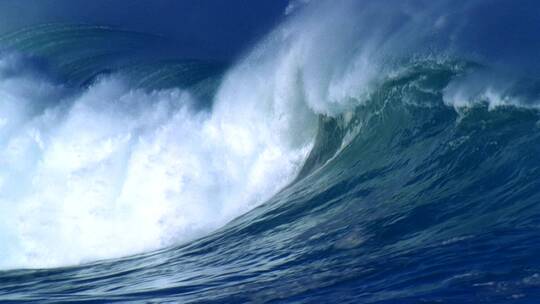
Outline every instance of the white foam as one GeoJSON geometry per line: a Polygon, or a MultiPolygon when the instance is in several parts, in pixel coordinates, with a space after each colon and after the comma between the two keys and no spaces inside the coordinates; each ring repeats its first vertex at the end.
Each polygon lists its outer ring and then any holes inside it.
{"type": "MultiPolygon", "coordinates": [[[[519,84],[524,85],[531,84],[531,80],[517,77],[513,75],[507,75],[501,71],[489,70],[491,71],[478,71],[472,72],[452,80],[444,90],[443,99],[446,105],[455,107],[456,109],[472,107],[482,103],[486,104],[491,111],[499,107],[510,106],[525,108],[540,108],[540,102],[537,95],[528,96],[527,85],[520,89],[519,84]]],[[[537,85],[533,82],[532,85],[537,85]]]]}
{"type": "Polygon", "coordinates": [[[240,90],[242,83],[232,77],[229,81],[232,87],[223,89],[212,113],[194,113],[189,106],[194,101],[187,91],[171,90],[148,93],[131,89],[115,77],[103,79],[76,97],[70,97],[63,88],[30,76],[0,79],[0,262],[0,268],[33,267],[49,267],[74,264],[98,259],[118,257],[187,241],[209,232],[267,199],[292,179],[308,153],[315,128],[306,123],[305,131],[295,134],[293,125],[307,121],[295,121],[296,115],[315,120],[313,113],[288,112],[293,104],[280,100],[290,96],[273,96],[267,87],[257,88],[248,83],[240,90]]]}

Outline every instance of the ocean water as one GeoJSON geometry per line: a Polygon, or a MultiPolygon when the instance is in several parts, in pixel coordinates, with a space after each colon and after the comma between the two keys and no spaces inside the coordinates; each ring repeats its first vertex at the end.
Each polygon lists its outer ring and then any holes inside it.
{"type": "Polygon", "coordinates": [[[235,62],[223,62],[177,58],[164,37],[102,25],[74,24],[43,24],[0,35],[0,303],[111,303],[115,302],[176,303],[540,303],[540,130],[538,56],[534,35],[540,22],[526,14],[528,1],[517,7],[503,1],[428,2],[298,1],[290,4],[282,23],[235,62]],[[482,27],[492,19],[501,22],[486,30],[482,27]],[[520,45],[508,38],[521,36],[520,45]]]}

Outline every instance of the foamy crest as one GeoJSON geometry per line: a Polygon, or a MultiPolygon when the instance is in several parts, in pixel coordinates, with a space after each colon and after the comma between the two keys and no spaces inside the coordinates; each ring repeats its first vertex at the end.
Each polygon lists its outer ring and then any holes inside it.
{"type": "Polygon", "coordinates": [[[496,70],[480,70],[476,71],[472,71],[452,80],[444,90],[443,98],[445,103],[456,108],[460,108],[471,107],[483,103],[491,109],[504,106],[511,106],[527,108],[539,108],[540,103],[539,84],[536,79],[525,78],[510,74],[504,71],[496,70]]]}
{"type": "Polygon", "coordinates": [[[0,268],[33,267],[48,267],[81,263],[86,261],[123,256],[184,242],[203,235],[223,225],[228,221],[264,201],[291,181],[309,150],[313,129],[297,134],[284,126],[295,117],[281,115],[286,111],[275,96],[269,96],[263,87],[249,95],[243,94],[256,88],[242,92],[222,90],[212,113],[192,111],[190,105],[195,102],[187,91],[169,90],[149,93],[131,89],[116,77],[105,78],[76,96],[47,81],[27,75],[0,79],[0,268]],[[260,96],[268,96],[269,100],[260,100],[260,96]]]}

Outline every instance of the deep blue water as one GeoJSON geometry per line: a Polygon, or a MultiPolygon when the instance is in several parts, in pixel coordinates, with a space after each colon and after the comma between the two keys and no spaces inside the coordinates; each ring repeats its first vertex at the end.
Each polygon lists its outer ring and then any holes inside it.
{"type": "Polygon", "coordinates": [[[533,2],[519,6],[502,1],[443,2],[330,2],[291,5],[284,21],[236,62],[178,57],[174,51],[177,46],[164,36],[101,25],[55,23],[29,27],[0,36],[0,244],[0,303],[126,302],[245,303],[539,303],[540,299],[540,125],[537,38],[539,22],[533,2]],[[500,23],[491,27],[485,25],[496,15],[500,23]]]}

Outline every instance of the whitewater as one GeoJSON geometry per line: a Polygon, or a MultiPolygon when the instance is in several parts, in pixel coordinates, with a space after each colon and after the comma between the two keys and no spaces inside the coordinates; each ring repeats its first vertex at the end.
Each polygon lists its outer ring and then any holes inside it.
{"type": "Polygon", "coordinates": [[[154,302],[218,303],[226,302],[297,303],[535,303],[539,298],[540,184],[536,175],[540,172],[540,74],[536,40],[531,37],[540,24],[529,1],[519,6],[500,1],[403,1],[292,1],[278,27],[232,63],[176,58],[166,38],[112,26],[81,24],[41,24],[0,35],[0,301],[52,303],[80,301],[97,302],[154,302]],[[512,43],[515,36],[521,37],[521,45],[512,43]]]}

